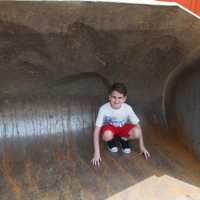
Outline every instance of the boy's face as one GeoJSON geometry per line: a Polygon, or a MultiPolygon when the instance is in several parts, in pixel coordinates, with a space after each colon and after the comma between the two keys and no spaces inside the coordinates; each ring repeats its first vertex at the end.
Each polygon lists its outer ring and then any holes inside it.
{"type": "Polygon", "coordinates": [[[117,109],[119,109],[124,102],[126,101],[127,97],[128,96],[125,96],[117,91],[113,91],[109,96],[109,100],[112,108],[117,109]]]}

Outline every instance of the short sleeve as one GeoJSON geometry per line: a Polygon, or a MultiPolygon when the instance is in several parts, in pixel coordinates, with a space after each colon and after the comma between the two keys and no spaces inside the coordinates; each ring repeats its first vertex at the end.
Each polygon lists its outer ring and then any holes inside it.
{"type": "Polygon", "coordinates": [[[103,121],[104,117],[103,110],[104,109],[100,108],[97,115],[96,124],[94,124],[98,127],[101,127],[103,125],[103,121]]]}
{"type": "Polygon", "coordinates": [[[129,119],[132,124],[138,124],[140,120],[139,119],[131,107],[129,107],[129,119]]]}

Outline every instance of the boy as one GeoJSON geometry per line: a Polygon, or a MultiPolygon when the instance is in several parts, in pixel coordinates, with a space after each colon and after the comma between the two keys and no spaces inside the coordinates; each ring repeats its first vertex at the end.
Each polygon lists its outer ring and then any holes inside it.
{"type": "Polygon", "coordinates": [[[98,113],[96,121],[96,126],[95,126],[93,142],[94,142],[94,155],[91,161],[94,166],[99,166],[101,161],[100,150],[99,138],[101,134],[103,140],[107,142],[108,150],[114,153],[118,152],[118,148],[115,143],[116,136],[118,137],[122,147],[122,152],[126,154],[132,153],[127,140],[134,139],[138,139],[141,153],[143,153],[146,159],[150,157],[149,153],[146,149],[144,145],[142,132],[141,128],[139,124],[139,120],[138,118],[130,106],[124,102],[127,100],[127,89],[123,83],[114,83],[111,88],[109,98],[109,102],[101,106],[98,113]]]}

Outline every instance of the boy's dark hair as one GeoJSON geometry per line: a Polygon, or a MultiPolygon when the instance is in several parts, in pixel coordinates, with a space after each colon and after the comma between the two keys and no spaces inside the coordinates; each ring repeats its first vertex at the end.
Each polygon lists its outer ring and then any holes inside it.
{"type": "Polygon", "coordinates": [[[124,95],[125,97],[127,94],[127,88],[126,87],[123,83],[118,82],[114,83],[111,87],[109,92],[110,94],[114,91],[116,91],[124,95]]]}

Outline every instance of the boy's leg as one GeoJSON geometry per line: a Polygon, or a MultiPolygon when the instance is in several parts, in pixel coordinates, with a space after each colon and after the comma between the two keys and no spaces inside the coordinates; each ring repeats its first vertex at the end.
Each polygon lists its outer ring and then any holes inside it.
{"type": "Polygon", "coordinates": [[[135,128],[138,126],[131,124],[125,124],[122,128],[121,126],[121,130],[119,135],[120,137],[120,142],[122,146],[122,152],[127,154],[131,153],[131,148],[129,146],[128,140],[133,139],[133,134],[135,138],[135,128]]]}
{"type": "Polygon", "coordinates": [[[103,141],[107,142],[112,140],[114,137],[114,135],[112,131],[110,130],[104,130],[106,131],[102,132],[102,137],[103,141]]]}
{"type": "Polygon", "coordinates": [[[144,153],[144,155],[146,159],[150,157],[150,154],[147,150],[144,145],[142,130],[139,124],[137,125],[130,130],[128,134],[129,135],[128,139],[138,139],[140,151],[143,155],[144,153]]]}
{"type": "Polygon", "coordinates": [[[102,139],[106,142],[107,142],[108,147],[109,151],[113,152],[115,152],[113,153],[118,152],[118,147],[116,145],[115,140],[114,136],[115,138],[115,130],[113,126],[111,125],[104,125],[101,130],[102,139]]]}
{"type": "Polygon", "coordinates": [[[142,133],[141,127],[136,125],[137,126],[135,126],[131,129],[129,130],[128,135],[129,135],[128,139],[133,139],[131,140],[135,139],[139,139],[141,137],[142,133]]]}

